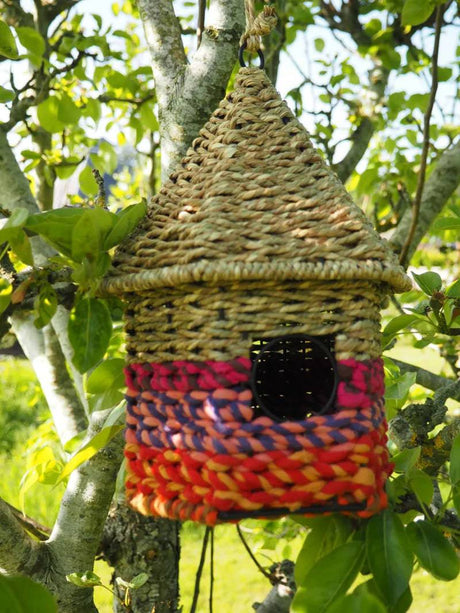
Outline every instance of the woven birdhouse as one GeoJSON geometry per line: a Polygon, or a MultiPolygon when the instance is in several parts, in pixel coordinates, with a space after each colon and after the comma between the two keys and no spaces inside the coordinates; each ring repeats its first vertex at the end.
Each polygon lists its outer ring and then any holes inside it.
{"type": "Polygon", "coordinates": [[[152,203],[144,220],[118,251],[107,289],[126,300],[127,390],[127,427],[126,431],[127,493],[131,505],[142,513],[210,524],[247,518],[336,511],[368,516],[386,506],[384,483],[391,469],[388,459],[383,398],[384,389],[379,326],[381,304],[386,293],[409,290],[411,284],[390,251],[311,143],[308,135],[260,68],[241,68],[233,91],[221,103],[152,203]]]}

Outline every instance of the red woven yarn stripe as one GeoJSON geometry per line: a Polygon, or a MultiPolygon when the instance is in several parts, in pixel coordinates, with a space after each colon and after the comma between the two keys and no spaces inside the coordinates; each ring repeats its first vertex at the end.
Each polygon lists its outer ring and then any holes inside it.
{"type": "Polygon", "coordinates": [[[125,452],[127,459],[127,489],[129,498],[138,502],[143,496],[148,503],[145,513],[179,518],[171,513],[176,502],[183,513],[180,518],[189,518],[197,509],[206,507],[206,513],[236,510],[252,511],[280,507],[287,508],[294,512],[301,506],[326,505],[332,499],[342,505],[367,501],[367,506],[362,515],[369,515],[386,506],[386,497],[382,486],[391,469],[386,448],[385,423],[381,428],[352,442],[320,450],[282,451],[268,451],[247,457],[242,454],[234,456],[184,450],[158,450],[128,442],[125,452]]]}
{"type": "Polygon", "coordinates": [[[232,387],[249,381],[251,362],[248,358],[240,357],[230,361],[211,361],[201,362],[179,361],[167,363],[133,364],[125,368],[126,383],[129,389],[137,392],[146,390],[163,391],[178,390],[184,392],[192,390],[209,390],[220,388],[232,387]]]}

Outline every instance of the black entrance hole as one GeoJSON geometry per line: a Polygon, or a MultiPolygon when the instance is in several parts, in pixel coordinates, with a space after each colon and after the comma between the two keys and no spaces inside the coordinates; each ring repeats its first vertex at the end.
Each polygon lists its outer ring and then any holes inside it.
{"type": "Polygon", "coordinates": [[[332,411],[338,383],[337,365],[333,355],[334,340],[332,336],[313,337],[305,334],[292,334],[271,339],[267,338],[257,339],[251,347],[250,357],[253,363],[251,377],[251,384],[256,412],[261,411],[277,421],[306,419],[309,415],[325,414],[332,411]]]}

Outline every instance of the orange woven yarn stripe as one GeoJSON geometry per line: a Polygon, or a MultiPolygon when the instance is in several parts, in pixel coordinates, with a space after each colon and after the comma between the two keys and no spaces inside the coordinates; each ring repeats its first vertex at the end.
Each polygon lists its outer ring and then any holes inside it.
{"type": "Polygon", "coordinates": [[[191,519],[210,524],[218,523],[218,512],[236,510],[255,511],[270,508],[288,508],[292,513],[304,506],[321,505],[327,511],[327,502],[334,501],[343,506],[367,501],[366,509],[359,515],[368,516],[386,506],[386,496],[383,489],[384,481],[391,471],[386,448],[385,423],[379,429],[349,442],[324,449],[266,451],[250,457],[240,454],[235,456],[186,450],[155,450],[128,440],[125,452],[127,459],[127,493],[132,505],[143,513],[184,520],[191,519]]]}

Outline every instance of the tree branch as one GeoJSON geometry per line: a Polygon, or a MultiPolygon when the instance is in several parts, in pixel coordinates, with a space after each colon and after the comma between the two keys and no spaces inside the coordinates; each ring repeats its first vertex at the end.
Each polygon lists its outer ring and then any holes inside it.
{"type": "Polygon", "coordinates": [[[436,12],[436,21],[434,46],[432,58],[432,81],[429,102],[424,116],[423,137],[423,141],[419,171],[418,176],[416,192],[412,208],[412,218],[407,237],[402,247],[399,260],[404,267],[408,262],[408,255],[411,244],[418,225],[418,220],[425,181],[428,152],[430,144],[430,127],[432,111],[434,106],[438,84],[438,60],[442,21],[444,9],[444,5],[438,5],[436,12]]]}
{"type": "MultiPolygon", "coordinates": [[[[455,145],[445,151],[439,159],[434,169],[426,181],[421,201],[417,227],[407,252],[407,261],[409,261],[432,223],[442,210],[447,201],[460,183],[460,139],[455,145]]],[[[407,209],[390,240],[390,244],[395,252],[400,252],[408,234],[412,219],[412,212],[407,209]]]]}
{"type": "Polygon", "coordinates": [[[14,331],[27,357],[30,361],[45,396],[60,440],[64,444],[86,428],[87,424],[85,411],[76,394],[74,386],[65,367],[65,358],[55,332],[49,325],[41,330],[36,328],[29,313],[22,313],[18,311],[12,315],[12,319],[14,331]]]}
{"type": "Polygon", "coordinates": [[[364,107],[362,111],[363,116],[360,123],[351,137],[352,146],[343,159],[334,168],[338,176],[343,183],[348,179],[358,163],[362,158],[367,150],[370,141],[374,132],[375,128],[374,120],[379,113],[379,109],[381,102],[384,97],[389,75],[389,71],[382,66],[381,63],[375,60],[373,69],[369,71],[369,87],[364,90],[368,100],[367,108],[364,107]]]}
{"type": "MultiPolygon", "coordinates": [[[[92,591],[83,590],[65,582],[65,575],[74,572],[83,572],[92,568],[102,537],[103,528],[114,492],[117,474],[122,460],[123,438],[120,433],[94,456],[71,473],[65,493],[61,502],[59,513],[47,545],[53,558],[59,561],[59,586],[60,610],[75,613],[96,611],[92,603],[92,591]]],[[[90,426],[85,442],[89,440],[103,428],[108,411],[92,413],[90,426]]]]}
{"type": "Polygon", "coordinates": [[[13,210],[18,207],[26,208],[32,213],[36,213],[39,209],[30,189],[27,179],[21,170],[13,153],[9,144],[5,131],[0,128],[0,181],[2,188],[0,197],[2,200],[2,206],[9,210],[13,210]]]}
{"type": "Polygon", "coordinates": [[[44,562],[43,557],[43,548],[38,541],[29,536],[16,519],[8,505],[4,500],[0,498],[0,569],[7,573],[12,574],[22,573],[30,576],[44,562]]]}
{"type": "Polygon", "coordinates": [[[188,66],[180,35],[180,27],[170,0],[139,0],[139,6],[152,59],[152,65],[157,91],[162,147],[162,177],[164,181],[185,153],[188,147],[225,93],[225,87],[234,65],[240,35],[243,29],[244,19],[243,3],[239,0],[212,0],[207,20],[208,26],[203,33],[201,45],[188,66]]]}
{"type": "MultiPolygon", "coordinates": [[[[420,367],[395,359],[392,356],[391,359],[400,369],[402,373],[411,372],[416,372],[416,383],[430,390],[435,391],[448,385],[454,382],[420,367]]],[[[457,394],[450,397],[456,400],[460,401],[460,395],[457,391],[457,394]]],[[[455,392],[455,388],[450,388],[450,392],[455,392]]]]}

